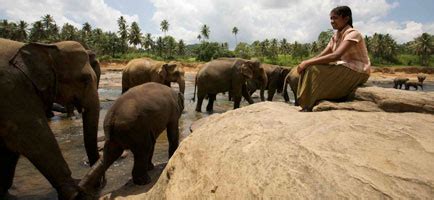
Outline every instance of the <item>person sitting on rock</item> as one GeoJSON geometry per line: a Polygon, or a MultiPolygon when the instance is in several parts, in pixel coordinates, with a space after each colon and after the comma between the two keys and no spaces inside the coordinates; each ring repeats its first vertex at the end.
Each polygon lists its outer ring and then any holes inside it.
{"type": "Polygon", "coordinates": [[[332,27],[337,31],[333,36],[325,49],[316,57],[303,61],[298,65],[297,70],[300,76],[297,93],[297,99],[303,111],[312,111],[313,106],[320,100],[330,100],[341,99],[346,97],[359,86],[366,82],[369,78],[371,66],[364,38],[360,32],[353,28],[352,23],[352,14],[351,9],[347,6],[339,6],[330,11],[330,19],[332,27]]]}

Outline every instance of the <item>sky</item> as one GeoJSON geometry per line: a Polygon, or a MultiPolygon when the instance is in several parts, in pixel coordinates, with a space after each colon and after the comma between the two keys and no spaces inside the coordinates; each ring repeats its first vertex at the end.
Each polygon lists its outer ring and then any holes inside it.
{"type": "Polygon", "coordinates": [[[316,40],[321,32],[331,28],[329,17],[330,10],[337,6],[348,5],[352,10],[354,28],[358,29],[362,34],[370,36],[376,33],[390,34],[399,43],[408,42],[426,32],[434,35],[434,0],[312,0],[308,1],[300,0],[37,0],[0,0],[0,19],[15,21],[23,20],[30,23],[40,20],[42,15],[51,14],[58,25],[69,23],[79,28],[86,22],[105,31],[118,31],[117,20],[120,16],[124,16],[129,25],[135,20],[139,25],[143,33],[150,33],[155,37],[164,35],[160,29],[160,22],[165,19],[169,22],[169,30],[167,34],[179,39],[183,39],[187,44],[198,43],[197,36],[200,32],[200,27],[205,24],[210,27],[210,41],[228,42],[231,49],[235,43],[235,38],[232,32],[233,27],[238,27],[237,41],[250,43],[254,41],[275,38],[280,39],[285,38],[290,42],[311,42],[316,40]]]}

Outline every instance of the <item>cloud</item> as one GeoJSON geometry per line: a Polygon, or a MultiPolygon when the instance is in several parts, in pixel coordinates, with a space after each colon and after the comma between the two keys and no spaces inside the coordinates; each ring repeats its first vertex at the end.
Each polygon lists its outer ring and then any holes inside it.
{"type": "Polygon", "coordinates": [[[177,38],[181,38],[185,40],[189,43],[197,42],[196,36],[199,34],[200,28],[203,24],[207,24],[210,28],[210,41],[227,41],[234,47],[234,36],[231,31],[234,26],[238,27],[239,31],[238,36],[238,41],[246,42],[250,43],[256,40],[262,40],[268,38],[275,38],[279,39],[286,38],[288,41],[309,42],[316,40],[320,32],[331,28],[329,21],[329,13],[331,9],[339,5],[349,5],[353,10],[353,16],[355,23],[366,25],[368,20],[377,20],[387,15],[390,10],[400,5],[396,3],[389,3],[384,0],[370,0],[362,2],[358,1],[340,0],[319,0],[313,1],[289,0],[221,0],[217,1],[213,0],[151,0],[156,10],[152,19],[153,22],[157,27],[163,19],[167,19],[170,23],[169,34],[177,38]]]}
{"type": "Polygon", "coordinates": [[[121,15],[125,17],[128,24],[134,21],[139,21],[138,15],[128,15],[108,6],[103,0],[89,0],[85,1],[65,0],[40,0],[36,1],[30,0],[16,0],[12,1],[8,0],[0,0],[0,8],[10,20],[14,21],[23,20],[30,23],[40,20],[42,16],[48,14],[52,15],[57,24],[61,26],[65,23],[70,23],[80,29],[83,23],[88,22],[94,27],[99,27],[106,31],[117,31],[117,20],[121,15]]]}

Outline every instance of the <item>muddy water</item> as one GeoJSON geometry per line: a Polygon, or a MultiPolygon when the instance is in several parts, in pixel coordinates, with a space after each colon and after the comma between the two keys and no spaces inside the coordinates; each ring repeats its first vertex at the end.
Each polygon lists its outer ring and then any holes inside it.
{"type": "MultiPolygon", "coordinates": [[[[57,115],[50,120],[50,125],[60,146],[62,152],[72,172],[73,178],[79,179],[86,173],[89,168],[85,162],[86,159],[83,142],[81,116],[77,112],[75,117],[67,118],[65,114],[57,113],[57,115]]],[[[9,191],[12,196],[8,199],[57,199],[56,192],[47,181],[26,158],[21,157],[17,166],[13,187],[9,191]]],[[[121,94],[121,72],[106,72],[102,74],[99,92],[101,104],[101,109],[99,125],[99,140],[103,141],[103,132],[102,125],[104,117],[107,111],[121,94]]],[[[107,172],[107,184],[101,193],[102,195],[123,188],[144,187],[131,185],[131,173],[133,162],[131,153],[125,158],[121,158],[112,165],[107,172]]],[[[196,120],[210,115],[206,113],[198,113],[194,111],[195,107],[195,103],[191,101],[193,95],[194,81],[194,74],[186,73],[186,86],[185,109],[180,121],[181,140],[189,135],[189,126],[196,120]]],[[[153,162],[158,170],[150,173],[155,182],[168,159],[168,145],[165,133],[162,133],[157,141],[153,158],[153,162]]],[[[215,113],[222,113],[233,108],[233,103],[228,101],[227,95],[219,94],[214,106],[215,113]]],[[[382,87],[392,87],[392,82],[391,81],[371,81],[369,82],[382,87]]],[[[434,84],[427,84],[424,91],[434,91],[434,84]]],[[[275,94],[274,101],[284,101],[280,94],[275,94]]],[[[255,102],[259,102],[258,91],[253,96],[255,102]]],[[[243,101],[240,106],[248,106],[247,102],[243,101]]],[[[201,110],[205,110],[206,100],[201,110]]],[[[171,85],[178,90],[176,83],[171,85]]],[[[290,99],[294,99],[290,91],[290,99]]]]}

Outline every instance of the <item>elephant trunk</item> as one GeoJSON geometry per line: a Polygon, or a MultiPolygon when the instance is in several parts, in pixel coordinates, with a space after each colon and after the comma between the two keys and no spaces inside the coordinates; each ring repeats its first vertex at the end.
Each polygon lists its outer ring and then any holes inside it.
{"type": "Polygon", "coordinates": [[[83,126],[83,130],[84,142],[87,155],[91,166],[99,159],[99,155],[97,145],[98,121],[99,123],[99,111],[100,109],[98,93],[97,94],[96,88],[92,89],[90,88],[95,86],[89,86],[89,89],[88,95],[82,105],[83,105],[84,110],[82,114],[83,126]]]}
{"type": "Polygon", "coordinates": [[[268,82],[268,78],[265,72],[262,75],[262,79],[260,91],[260,95],[261,101],[265,101],[264,92],[267,87],[268,82]]]}
{"type": "Polygon", "coordinates": [[[184,78],[180,78],[179,80],[178,78],[177,84],[178,82],[180,92],[184,95],[185,93],[185,79],[184,78]]]}
{"type": "Polygon", "coordinates": [[[105,184],[105,180],[104,176],[105,172],[104,161],[101,159],[99,159],[81,180],[79,183],[79,187],[84,191],[88,192],[91,191],[99,186],[101,187],[105,184]]]}
{"type": "Polygon", "coordinates": [[[285,78],[284,77],[283,91],[283,95],[285,102],[289,102],[289,97],[287,89],[288,83],[289,82],[287,82],[290,76],[290,74],[289,72],[285,78]]]}

